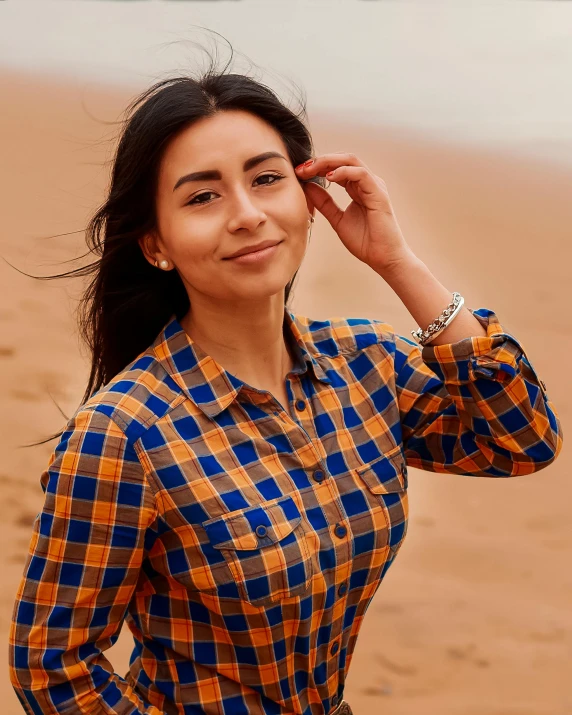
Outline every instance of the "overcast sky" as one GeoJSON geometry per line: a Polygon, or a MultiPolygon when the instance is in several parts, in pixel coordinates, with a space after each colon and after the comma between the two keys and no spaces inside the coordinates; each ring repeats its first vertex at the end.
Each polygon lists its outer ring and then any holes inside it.
{"type": "MultiPolygon", "coordinates": [[[[148,0],[123,2],[88,0],[13,0],[0,3],[0,65],[67,75],[79,80],[95,78],[140,89],[165,73],[188,68],[197,53],[186,40],[198,41],[213,49],[213,37],[191,26],[203,25],[227,37],[235,49],[275,75],[266,73],[263,79],[280,91],[279,74],[294,80],[307,91],[308,109],[324,109],[374,123],[389,123],[444,135],[454,140],[525,147],[533,152],[548,154],[572,164],[572,0],[463,0],[410,2],[403,0],[148,0]]],[[[221,57],[228,58],[228,47],[219,39],[221,57]]]]}

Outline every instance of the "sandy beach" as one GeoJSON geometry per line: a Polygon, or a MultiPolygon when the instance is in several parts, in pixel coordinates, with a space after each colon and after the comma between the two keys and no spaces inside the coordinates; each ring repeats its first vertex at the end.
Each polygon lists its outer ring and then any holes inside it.
{"type": "MultiPolygon", "coordinates": [[[[569,682],[572,659],[572,578],[569,567],[572,544],[569,509],[572,492],[570,451],[566,446],[556,462],[537,474],[510,480],[480,479],[410,470],[410,526],[405,544],[370,606],[352,662],[345,694],[356,715],[564,715],[572,712],[572,693],[569,682]]],[[[0,243],[0,371],[2,462],[0,466],[0,527],[4,564],[0,592],[0,691],[3,715],[23,712],[8,680],[7,637],[16,588],[21,577],[34,519],[43,502],[39,479],[56,442],[28,449],[23,446],[61,429],[69,415],[75,410],[84,391],[88,367],[86,350],[79,346],[73,311],[82,281],[40,281],[21,275],[10,264],[34,276],[56,273],[80,264],[63,263],[86,252],[82,229],[103,198],[117,126],[112,125],[135,93],[94,83],[70,83],[6,71],[0,74],[3,110],[0,114],[0,182],[2,213],[0,243]]],[[[317,153],[352,150],[385,181],[407,242],[446,287],[463,293],[467,306],[495,309],[505,329],[519,338],[548,391],[568,432],[572,389],[568,358],[572,350],[570,327],[570,262],[572,258],[572,168],[499,151],[430,140],[395,127],[362,128],[357,121],[342,124],[325,114],[309,116],[317,153]]],[[[418,326],[386,283],[348,253],[324,218],[318,215],[292,307],[297,312],[320,319],[340,315],[380,318],[392,324],[396,332],[407,336],[418,326]]],[[[127,671],[132,638],[125,628],[117,644],[106,653],[119,675],[127,671]]],[[[341,205],[348,203],[340,187],[331,188],[341,205]]]]}

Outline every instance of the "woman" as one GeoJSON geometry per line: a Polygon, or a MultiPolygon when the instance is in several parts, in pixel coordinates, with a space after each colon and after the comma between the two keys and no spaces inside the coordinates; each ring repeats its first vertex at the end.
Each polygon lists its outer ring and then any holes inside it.
{"type": "Polygon", "coordinates": [[[159,82],[135,101],[118,145],[108,198],[88,227],[93,249],[100,253],[85,300],[84,329],[92,351],[92,367],[84,402],[69,421],[41,479],[46,501],[35,522],[29,553],[14,610],[10,641],[11,680],[28,713],[203,713],[330,714],[352,713],[342,694],[364,613],[405,538],[407,519],[407,467],[480,477],[512,477],[539,471],[553,462],[562,448],[562,427],[546,391],[517,339],[505,332],[492,309],[469,310],[411,251],[398,226],[384,182],[357,156],[343,152],[314,157],[308,128],[268,89],[247,76],[209,71],[199,80],[184,78],[159,82]],[[288,312],[289,292],[306,250],[314,211],[319,210],[347,249],[395,290],[420,328],[416,341],[396,334],[388,323],[364,319],[315,320],[288,312]],[[115,673],[103,652],[115,643],[125,618],[135,640],[129,671],[124,678],[115,673]],[[343,187],[353,201],[343,211],[325,189],[325,177],[343,187]]]}

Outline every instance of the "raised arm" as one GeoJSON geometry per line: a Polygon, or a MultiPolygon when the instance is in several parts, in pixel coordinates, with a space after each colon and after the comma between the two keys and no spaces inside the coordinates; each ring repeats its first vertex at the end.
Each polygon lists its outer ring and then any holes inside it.
{"type": "Polygon", "coordinates": [[[147,527],[155,520],[154,500],[133,447],[117,424],[97,408],[82,408],[70,421],[41,478],[45,498],[43,508],[36,518],[23,577],[18,589],[9,638],[10,675],[12,684],[25,711],[33,715],[45,714],[99,713],[160,715],[161,711],[142,700],[124,679],[116,674],[103,653],[116,642],[129,603],[137,583],[144,552],[144,538],[147,527]]]}

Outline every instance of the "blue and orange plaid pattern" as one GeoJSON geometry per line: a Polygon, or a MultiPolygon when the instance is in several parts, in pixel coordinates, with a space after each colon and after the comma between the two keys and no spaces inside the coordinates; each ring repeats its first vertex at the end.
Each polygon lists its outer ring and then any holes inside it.
{"type": "Polygon", "coordinates": [[[504,331],[493,311],[482,308],[472,311],[488,334],[449,344],[420,347],[379,320],[337,318],[320,322],[285,311],[285,327],[298,360],[286,383],[290,400],[286,410],[267,392],[253,388],[227,372],[190,339],[174,316],[150,347],[75,412],[40,479],[46,501],[36,518],[23,577],[17,593],[10,635],[10,678],[26,713],[106,713],[270,715],[330,713],[341,700],[359,630],[369,604],[403,542],[408,522],[408,468],[481,477],[513,477],[539,471],[553,462],[562,448],[562,428],[557,413],[520,342],[504,331]],[[103,652],[116,642],[124,619],[135,642],[126,676],[116,674],[103,652]]]}

